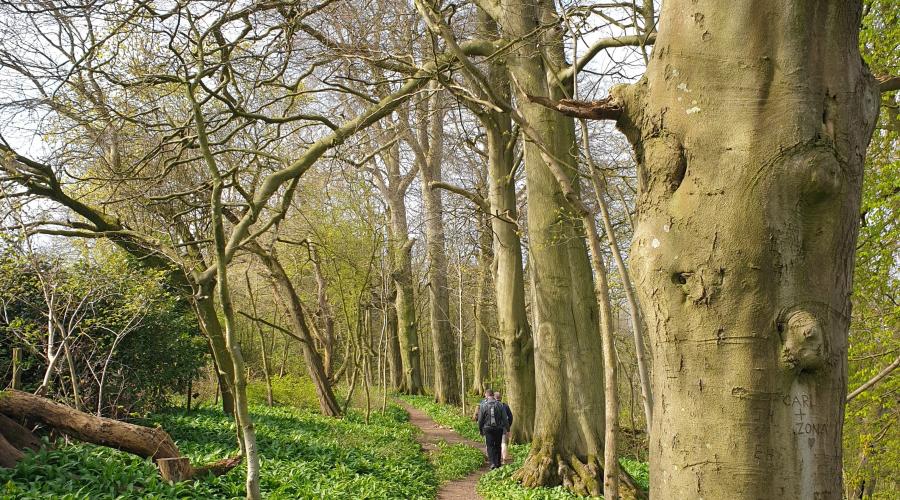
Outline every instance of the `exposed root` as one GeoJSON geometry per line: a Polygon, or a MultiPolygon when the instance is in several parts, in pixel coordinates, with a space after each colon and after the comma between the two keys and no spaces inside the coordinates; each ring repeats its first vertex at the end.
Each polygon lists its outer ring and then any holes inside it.
{"type": "Polygon", "coordinates": [[[590,456],[583,460],[573,454],[565,458],[554,450],[551,443],[532,450],[521,469],[513,477],[527,487],[546,486],[550,487],[562,485],[577,494],[595,496],[602,494],[601,488],[602,482],[602,469],[596,457],[590,456]]]}

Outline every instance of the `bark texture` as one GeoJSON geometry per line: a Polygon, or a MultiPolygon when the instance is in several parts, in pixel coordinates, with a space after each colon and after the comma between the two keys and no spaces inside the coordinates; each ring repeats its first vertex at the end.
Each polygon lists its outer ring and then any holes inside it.
{"type": "Polygon", "coordinates": [[[428,88],[434,94],[417,107],[417,136],[408,140],[413,146],[419,167],[425,221],[426,247],[429,264],[428,269],[430,308],[431,343],[434,365],[433,389],[435,399],[441,403],[459,404],[460,400],[458,365],[458,356],[450,321],[450,306],[448,282],[448,271],[443,214],[442,190],[431,188],[431,182],[441,182],[441,169],[443,149],[443,134],[442,129],[444,113],[437,84],[432,82],[428,88]]]}
{"type": "Polygon", "coordinates": [[[769,498],[838,499],[841,495],[841,427],[847,381],[846,362],[851,283],[865,150],[877,118],[878,90],[857,52],[861,1],[762,0],[742,2],[670,0],[662,4],[661,28],[646,76],[638,84],[613,91],[627,111],[618,124],[633,143],[639,160],[640,198],[632,253],[633,273],[652,339],[654,404],[651,437],[651,495],[657,498],[769,498]]]}
{"type": "MultiPolygon", "coordinates": [[[[520,229],[514,222],[518,220],[515,179],[516,160],[515,155],[516,138],[512,128],[512,121],[509,112],[484,112],[479,116],[486,131],[488,155],[488,191],[491,214],[491,229],[493,233],[494,279],[498,333],[502,341],[505,398],[515,416],[510,432],[512,441],[519,443],[530,441],[533,434],[536,402],[534,344],[525,304],[525,290],[520,229]]],[[[510,84],[507,69],[499,63],[493,63],[489,69],[488,77],[495,96],[507,103],[511,100],[510,84]]],[[[496,36],[498,27],[496,21],[481,13],[482,30],[487,37],[496,36]]]]}
{"type": "Polygon", "coordinates": [[[145,427],[102,417],[91,415],[41,397],[15,390],[0,391],[0,413],[10,417],[41,422],[67,435],[79,440],[117,449],[143,457],[157,460],[163,458],[177,458],[181,456],[177,447],[169,435],[160,428],[145,427]]]}
{"type": "MultiPolygon", "coordinates": [[[[537,319],[534,334],[536,393],[537,404],[531,453],[517,476],[527,486],[562,484],[576,492],[596,495],[601,492],[604,419],[604,406],[601,353],[597,308],[583,230],[577,216],[567,210],[568,204],[538,145],[528,139],[525,146],[525,161],[531,258],[535,280],[537,319]]],[[[558,22],[553,1],[502,0],[500,27],[507,36],[524,41],[507,58],[507,67],[524,93],[559,98],[565,85],[555,79],[556,73],[565,66],[560,31],[553,29],[541,31],[538,26],[554,25],[558,22]]],[[[573,119],[519,97],[518,111],[537,135],[536,139],[565,166],[569,178],[575,178],[575,160],[573,153],[577,146],[573,119]]]]}
{"type": "Polygon", "coordinates": [[[400,173],[399,149],[395,145],[385,155],[385,161],[388,172],[387,186],[384,193],[390,208],[391,223],[391,261],[393,265],[391,272],[396,291],[395,308],[397,320],[397,333],[403,371],[403,383],[400,391],[410,394],[423,394],[423,383],[420,348],[418,340],[411,253],[413,242],[409,237],[409,228],[404,197],[406,189],[403,185],[408,185],[405,178],[400,173]]]}
{"type": "Polygon", "coordinates": [[[479,252],[478,256],[479,270],[474,309],[475,322],[474,329],[474,341],[472,359],[473,368],[471,392],[477,395],[483,394],[488,388],[490,361],[490,338],[487,331],[488,327],[488,314],[489,308],[488,297],[493,264],[493,254],[491,250],[492,240],[488,216],[484,216],[479,231],[479,252]]]}

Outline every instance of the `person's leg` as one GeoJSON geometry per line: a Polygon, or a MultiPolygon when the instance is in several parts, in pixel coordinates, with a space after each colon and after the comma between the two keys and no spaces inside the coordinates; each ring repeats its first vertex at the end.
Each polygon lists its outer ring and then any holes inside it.
{"type": "Polygon", "coordinates": [[[503,432],[501,440],[501,455],[502,463],[506,463],[508,459],[508,434],[503,432]]]}
{"type": "Polygon", "coordinates": [[[500,444],[502,431],[492,431],[490,430],[485,432],[488,457],[492,469],[500,466],[500,444]]]}

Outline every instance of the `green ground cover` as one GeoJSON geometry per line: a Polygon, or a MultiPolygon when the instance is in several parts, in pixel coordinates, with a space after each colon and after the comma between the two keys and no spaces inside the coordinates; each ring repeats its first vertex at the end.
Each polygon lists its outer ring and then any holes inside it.
{"type": "MultiPolygon", "coordinates": [[[[407,414],[394,406],[384,415],[373,413],[367,426],[359,414],[353,413],[340,420],[323,417],[305,409],[254,405],[252,412],[256,426],[262,464],[261,485],[264,495],[273,499],[319,498],[326,499],[400,498],[429,499],[434,497],[438,483],[437,475],[414,440],[415,429],[406,423],[407,414]]],[[[161,480],[151,462],[126,453],[87,444],[74,444],[30,455],[14,469],[0,469],[0,499],[173,499],[244,498],[244,469],[240,467],[223,476],[176,484],[170,484],[161,480]]],[[[182,452],[197,464],[223,459],[235,450],[234,425],[218,410],[204,408],[186,415],[176,412],[153,415],[144,424],[161,424],[177,442],[182,452]]]]}

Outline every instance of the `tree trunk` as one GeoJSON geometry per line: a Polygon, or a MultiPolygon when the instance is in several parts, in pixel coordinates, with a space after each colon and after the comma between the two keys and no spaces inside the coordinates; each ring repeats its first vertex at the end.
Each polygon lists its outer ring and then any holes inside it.
{"type": "MultiPolygon", "coordinates": [[[[513,442],[522,443],[532,440],[535,419],[536,403],[534,343],[525,305],[525,290],[522,251],[519,229],[512,221],[518,221],[515,181],[515,140],[510,113],[495,112],[482,115],[487,137],[488,161],[488,189],[491,212],[491,230],[493,234],[494,284],[498,332],[503,344],[503,363],[506,399],[514,415],[513,423],[510,433],[513,442]]],[[[506,101],[510,100],[510,85],[505,66],[492,64],[489,75],[494,93],[506,101]]],[[[497,36],[497,25],[482,13],[482,28],[488,36],[497,36]]]]}
{"type": "Polygon", "coordinates": [[[325,373],[329,379],[333,373],[334,332],[334,317],[328,300],[327,291],[327,282],[321,267],[319,256],[315,244],[310,243],[309,246],[313,263],[317,286],[317,308],[315,316],[321,323],[323,334],[322,342],[323,352],[323,365],[325,373]]]}
{"type": "Polygon", "coordinates": [[[493,260],[493,255],[491,251],[492,237],[488,216],[484,215],[482,219],[482,223],[479,229],[479,262],[478,281],[474,309],[475,320],[474,331],[473,382],[471,390],[474,394],[482,395],[488,387],[488,382],[490,358],[490,339],[487,332],[488,297],[493,260]]]}
{"type": "MultiPolygon", "coordinates": [[[[556,178],[551,172],[538,145],[528,140],[525,147],[526,184],[528,191],[528,224],[536,294],[537,323],[534,336],[537,407],[531,453],[516,476],[527,486],[562,484],[580,494],[601,494],[604,420],[602,365],[597,305],[582,227],[576,215],[571,213],[556,178]]],[[[507,66],[523,91],[533,95],[561,96],[560,82],[547,80],[565,65],[560,31],[548,29],[543,38],[532,36],[540,26],[558,23],[553,1],[502,0],[501,27],[511,38],[524,40],[507,58],[507,66]],[[536,53],[544,54],[543,58],[534,57],[536,53]]],[[[548,154],[561,162],[569,178],[575,178],[576,162],[573,154],[577,146],[573,119],[528,102],[520,97],[518,111],[537,135],[536,139],[548,148],[548,154]]]]}
{"type": "Polygon", "coordinates": [[[433,385],[435,400],[440,403],[460,404],[458,368],[458,357],[451,328],[448,280],[448,259],[446,254],[443,215],[442,190],[431,188],[432,182],[441,182],[441,171],[443,134],[442,129],[444,113],[436,83],[431,83],[429,89],[435,93],[417,108],[418,136],[415,148],[420,174],[425,223],[426,247],[429,263],[428,268],[430,307],[431,344],[434,364],[433,385]]]}
{"type": "MultiPolygon", "coordinates": [[[[386,323],[386,351],[388,376],[388,382],[391,388],[396,389],[400,388],[403,384],[403,370],[401,356],[401,351],[398,338],[398,322],[394,303],[385,302],[384,319],[386,323]]],[[[391,282],[388,286],[393,288],[394,284],[391,282]]]]}
{"type": "Polygon", "coordinates": [[[26,449],[37,450],[41,447],[41,442],[31,431],[5,415],[0,414],[0,436],[2,436],[14,447],[20,450],[26,449]]]}
{"type": "Polygon", "coordinates": [[[391,243],[392,247],[394,267],[392,274],[396,289],[395,309],[397,314],[398,336],[404,378],[401,391],[410,394],[423,394],[422,371],[418,339],[411,256],[413,241],[409,237],[405,204],[401,196],[396,196],[390,201],[392,232],[394,239],[391,243]]]}
{"type": "Polygon", "coordinates": [[[13,418],[43,422],[50,427],[78,440],[114,448],[146,458],[158,459],[163,458],[176,458],[181,456],[177,447],[169,435],[160,428],[149,428],[85,413],[41,397],[14,390],[0,391],[0,413],[13,418]]]}
{"type": "Polygon", "coordinates": [[[24,457],[23,453],[8,442],[2,434],[0,434],[0,468],[13,468],[24,457]]]}
{"type": "Polygon", "coordinates": [[[646,77],[636,85],[614,91],[627,113],[618,123],[634,145],[639,165],[640,194],[632,254],[635,280],[652,337],[654,401],[651,437],[651,494],[659,498],[767,498],[838,499],[841,495],[841,431],[847,375],[847,342],[852,276],[865,150],[876,120],[879,100],[874,80],[863,65],[858,49],[860,0],[727,2],[708,0],[671,0],[663,3],[659,34],[646,77]]]}
{"type": "Polygon", "coordinates": [[[329,381],[325,374],[321,359],[315,348],[313,339],[306,321],[303,306],[291,281],[278,259],[273,255],[263,252],[257,253],[263,263],[271,273],[276,285],[276,290],[280,300],[289,312],[292,324],[292,329],[302,341],[301,347],[309,375],[316,388],[317,396],[322,414],[328,416],[338,416],[342,413],[329,381]]]}
{"type": "Polygon", "coordinates": [[[404,386],[404,375],[401,356],[401,350],[398,337],[398,322],[396,310],[396,285],[390,274],[395,268],[393,245],[393,232],[390,221],[390,208],[388,208],[388,224],[386,224],[386,239],[385,260],[382,264],[382,296],[383,320],[385,325],[386,343],[386,355],[388,363],[389,384],[392,389],[397,390],[404,386]]]}
{"type": "Polygon", "coordinates": [[[213,297],[215,290],[215,282],[200,284],[197,293],[192,299],[200,325],[206,335],[213,359],[219,386],[221,392],[223,412],[227,415],[234,416],[234,402],[232,386],[233,374],[233,368],[229,359],[224,337],[213,297]]]}
{"type": "MultiPolygon", "coordinates": [[[[257,319],[251,320],[260,340],[260,347],[266,390],[267,405],[271,407],[274,403],[270,359],[270,350],[267,348],[265,335],[262,326],[257,319]]],[[[244,273],[246,287],[251,307],[253,318],[259,318],[256,304],[256,300],[249,276],[249,266],[244,273]]]]}
{"type": "MultiPolygon", "coordinates": [[[[592,159],[590,160],[591,176],[592,184],[611,252],[616,264],[629,306],[637,367],[642,395],[642,399],[647,428],[649,430],[652,424],[652,405],[653,399],[649,371],[645,354],[643,334],[643,320],[640,313],[640,308],[634,293],[630,275],[621,254],[609,213],[608,206],[604,195],[605,189],[605,181],[594,167],[592,159]]],[[[583,121],[584,129],[585,148],[587,148],[587,127],[583,121]]]]}
{"type": "MultiPolygon", "coordinates": [[[[14,422],[9,417],[41,422],[51,428],[78,440],[117,449],[145,458],[150,458],[157,462],[168,460],[180,461],[180,474],[178,480],[184,480],[210,473],[220,476],[235,467],[242,461],[240,457],[230,458],[205,466],[193,467],[186,458],[181,456],[176,444],[162,428],[145,427],[89,414],[38,396],[15,390],[0,391],[0,467],[12,467],[22,456],[20,448],[37,449],[41,444],[31,433],[14,422]]],[[[161,467],[164,479],[173,479],[166,476],[161,467]]]]}

